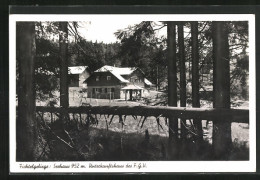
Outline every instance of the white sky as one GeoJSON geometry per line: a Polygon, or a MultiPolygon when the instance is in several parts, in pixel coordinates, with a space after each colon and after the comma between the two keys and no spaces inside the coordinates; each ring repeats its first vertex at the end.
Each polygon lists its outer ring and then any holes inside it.
{"type": "MultiPolygon", "coordinates": [[[[85,22],[81,22],[79,23],[81,27],[81,28],[78,29],[80,33],[86,40],[95,42],[97,39],[97,42],[112,43],[118,41],[115,35],[113,34],[118,30],[127,28],[128,26],[132,26],[141,22],[143,21],[139,20],[132,20],[126,19],[128,20],[113,20],[111,21],[101,20],[85,22]]],[[[159,35],[166,35],[166,28],[164,28],[160,30],[159,35]]]]}
{"type": "Polygon", "coordinates": [[[97,21],[85,22],[81,22],[80,25],[82,25],[82,28],[78,28],[80,33],[86,40],[95,42],[97,40],[98,42],[111,43],[116,42],[117,40],[116,36],[114,34],[117,30],[126,28],[130,25],[139,24],[141,21],[136,20],[132,21],[126,20],[128,21],[97,21]]]}

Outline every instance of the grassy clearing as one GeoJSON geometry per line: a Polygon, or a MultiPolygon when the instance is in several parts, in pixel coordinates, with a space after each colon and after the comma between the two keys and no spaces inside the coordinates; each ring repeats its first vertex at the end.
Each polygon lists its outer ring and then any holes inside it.
{"type": "MultiPolygon", "coordinates": [[[[83,126],[76,126],[75,121],[71,120],[71,124],[66,127],[81,155],[67,149],[67,147],[61,144],[52,149],[53,154],[52,158],[48,158],[48,160],[74,160],[83,161],[87,160],[100,161],[115,161],[142,160],[146,161],[167,160],[173,160],[169,158],[168,145],[168,128],[163,118],[160,119],[161,129],[158,125],[154,117],[148,117],[144,123],[142,128],[140,128],[140,116],[136,119],[131,116],[127,116],[125,120],[125,127],[120,123],[118,116],[115,116],[107,129],[106,119],[102,116],[97,115],[98,124],[93,124],[89,127],[86,126],[84,121],[83,126]]],[[[212,151],[212,122],[207,125],[206,121],[203,121],[204,141],[198,144],[191,134],[186,140],[182,141],[180,140],[176,145],[179,152],[174,159],[177,160],[215,160],[212,151]]],[[[238,124],[236,123],[232,125],[233,150],[232,148],[229,159],[225,160],[248,160],[249,156],[248,147],[248,130],[245,124],[238,124]]],[[[55,123],[50,125],[55,131],[55,123]]],[[[78,119],[77,114],[73,118],[78,119]]],[[[107,119],[108,124],[111,117],[107,119]]],[[[83,120],[86,116],[82,115],[83,120]]],[[[47,114],[44,118],[48,118],[47,114]]]]}
{"type": "MultiPolygon", "coordinates": [[[[158,126],[155,117],[148,117],[141,128],[142,121],[141,117],[135,118],[131,116],[127,116],[125,119],[124,126],[119,122],[119,117],[115,116],[111,122],[107,130],[107,123],[111,121],[111,116],[106,118],[103,116],[97,115],[98,123],[89,127],[83,126],[84,127],[75,128],[75,124],[67,127],[67,128],[80,152],[80,156],[76,153],[72,151],[64,151],[65,146],[59,145],[52,149],[55,155],[47,160],[93,160],[97,161],[106,160],[147,160],[151,161],[156,160],[169,160],[168,145],[168,127],[164,118],[160,118],[160,123],[161,127],[158,126]]],[[[180,141],[176,146],[180,150],[175,160],[215,160],[212,151],[212,134],[213,126],[212,122],[203,121],[204,141],[199,145],[194,140],[192,135],[184,141],[180,141]]],[[[232,123],[232,134],[233,148],[230,153],[229,160],[249,160],[249,128],[248,124],[238,123],[232,123]]],[[[75,97],[74,98],[70,97],[70,106],[77,106],[82,105],[82,102],[94,106],[104,105],[131,106],[136,106],[143,105],[142,101],[126,101],[118,99],[109,101],[105,99],[91,99],[87,98],[83,99],[75,97]]],[[[44,118],[48,123],[50,120],[50,115],[46,113],[44,118]]],[[[203,107],[212,106],[207,102],[203,102],[203,107]]],[[[75,115],[74,118],[79,122],[79,115],[75,115]]],[[[156,93],[153,93],[152,97],[156,99],[156,93]]],[[[244,107],[240,102],[240,106],[235,106],[238,108],[244,107]]],[[[86,115],[82,115],[82,119],[86,119],[86,115]]],[[[72,114],[69,119],[73,119],[72,114]]],[[[187,124],[190,124],[187,119],[187,124]]]]}

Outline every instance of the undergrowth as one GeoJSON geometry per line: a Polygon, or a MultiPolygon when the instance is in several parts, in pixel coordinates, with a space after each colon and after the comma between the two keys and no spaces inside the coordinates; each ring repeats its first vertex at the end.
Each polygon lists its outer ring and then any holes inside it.
{"type": "MultiPolygon", "coordinates": [[[[173,156],[170,151],[168,137],[164,137],[159,135],[149,133],[150,129],[145,129],[142,133],[128,132],[122,128],[121,131],[116,132],[105,128],[100,128],[95,125],[88,125],[84,124],[82,126],[72,121],[66,124],[65,129],[67,130],[62,130],[61,125],[57,119],[54,123],[49,123],[42,125],[40,130],[41,136],[46,145],[46,147],[39,160],[44,161],[162,161],[177,160],[181,161],[214,160],[219,160],[214,158],[212,146],[209,142],[205,140],[199,141],[191,135],[186,136],[189,138],[178,139],[171,148],[175,148],[176,152],[173,156]]],[[[233,147],[229,153],[227,160],[249,160],[249,154],[248,143],[236,141],[233,142],[233,147]]]]}

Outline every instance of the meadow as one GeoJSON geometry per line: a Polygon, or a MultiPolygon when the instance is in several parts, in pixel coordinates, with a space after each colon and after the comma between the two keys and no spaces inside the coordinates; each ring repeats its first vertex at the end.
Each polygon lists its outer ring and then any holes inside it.
{"type": "MultiPolygon", "coordinates": [[[[169,160],[168,143],[168,122],[162,117],[159,118],[160,126],[157,122],[155,117],[147,117],[141,128],[141,125],[143,120],[142,117],[136,117],[128,116],[124,117],[124,126],[119,120],[118,116],[110,117],[102,115],[92,115],[96,119],[95,123],[86,126],[87,115],[82,113],[81,117],[83,120],[83,126],[80,122],[79,114],[74,115],[70,114],[71,123],[66,128],[70,134],[77,149],[78,153],[59,153],[64,150],[60,147],[56,147],[55,150],[52,150],[55,155],[47,160],[93,160],[97,161],[108,160],[169,160]],[[81,155],[78,155],[79,151],[81,155]]],[[[212,135],[213,123],[210,121],[202,120],[203,130],[203,141],[199,146],[191,132],[187,134],[185,140],[180,140],[178,143],[179,154],[173,159],[182,160],[215,160],[212,151],[212,135]]],[[[249,157],[249,125],[242,123],[232,123],[232,141],[233,147],[227,160],[247,160],[249,157]]],[[[74,96],[75,97],[70,97],[70,106],[88,105],[95,106],[109,105],[124,106],[139,106],[144,105],[144,101],[126,101],[122,99],[109,100],[105,99],[93,99],[74,96]]],[[[43,118],[49,123],[50,121],[50,114],[46,113],[43,118]]],[[[186,120],[187,127],[192,127],[192,120],[186,120]]],[[[240,108],[247,108],[242,104],[238,105],[236,103],[233,107],[240,108]]],[[[204,103],[204,107],[209,106],[209,103],[203,102],[200,104],[204,103]]],[[[55,122],[50,125],[50,127],[55,127],[55,122]]],[[[58,119],[57,115],[54,119],[58,119]]],[[[152,93],[155,95],[156,98],[156,93],[152,93]]]]}

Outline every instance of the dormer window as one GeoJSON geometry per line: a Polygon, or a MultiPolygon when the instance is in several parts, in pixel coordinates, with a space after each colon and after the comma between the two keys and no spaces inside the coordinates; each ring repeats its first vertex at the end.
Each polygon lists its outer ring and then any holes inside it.
{"type": "Polygon", "coordinates": [[[111,76],[107,76],[107,81],[110,81],[111,80],[111,76]]]}
{"type": "Polygon", "coordinates": [[[96,81],[99,81],[100,79],[100,77],[98,76],[96,76],[96,81]]]}

